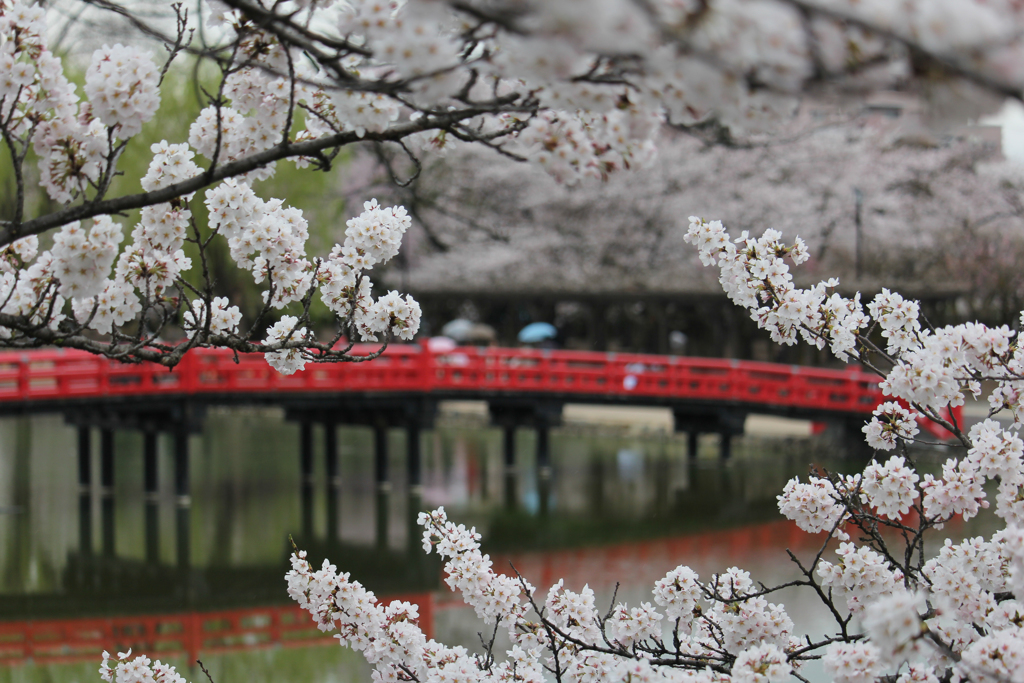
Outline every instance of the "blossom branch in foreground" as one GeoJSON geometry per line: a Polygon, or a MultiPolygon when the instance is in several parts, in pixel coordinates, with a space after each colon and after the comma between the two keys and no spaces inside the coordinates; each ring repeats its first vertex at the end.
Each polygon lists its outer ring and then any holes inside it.
{"type": "MultiPolygon", "coordinates": [[[[809,564],[790,553],[803,578],[771,588],[756,583],[748,572],[734,566],[703,581],[686,565],[673,569],[653,587],[652,601],[633,606],[618,602],[606,613],[599,612],[593,588],[574,591],[561,580],[542,593],[523,578],[496,573],[476,531],[450,521],[442,508],[420,516],[425,550],[445,559],[446,583],[487,623],[506,630],[512,646],[501,659],[489,648],[480,655],[425,639],[406,603],[378,604],[371,593],[327,562],[316,572],[299,552],[287,577],[289,592],[324,630],[338,630],[341,642],[363,652],[380,681],[540,681],[547,675],[570,682],[645,680],[773,682],[798,677],[807,660],[821,659],[827,674],[839,683],[878,681],[1014,681],[1024,668],[1024,536],[1024,440],[989,419],[958,435],[968,448],[963,458],[948,458],[939,477],[917,474],[905,445],[914,437],[911,413],[897,401],[880,405],[865,435],[880,448],[905,450],[852,476],[813,471],[807,482],[792,479],[778,498],[780,511],[807,533],[823,534],[821,546],[809,564]],[[818,637],[802,636],[783,606],[767,600],[780,589],[811,590],[835,618],[835,630],[818,637]],[[931,557],[927,540],[956,518],[968,520],[989,506],[985,486],[990,481],[998,487],[994,514],[1007,524],[987,539],[946,540],[931,557]]],[[[720,224],[694,219],[687,239],[698,243],[704,261],[721,266],[723,286],[779,341],[793,344],[799,337],[844,356],[864,358],[870,351],[893,367],[885,389],[927,413],[964,397],[982,379],[998,377],[993,402],[1019,414],[1018,354],[1011,332],[970,325],[932,330],[918,324],[915,304],[884,291],[868,307],[887,343],[874,345],[868,335],[870,320],[855,299],[842,298],[831,281],[803,291],[794,287],[783,257],[803,258],[802,245],[784,246],[775,231],[733,242],[720,224]]]]}
{"type": "Polygon", "coordinates": [[[663,123],[756,132],[787,118],[801,94],[825,83],[838,90],[907,86],[962,94],[958,101],[976,103],[978,89],[1000,94],[1021,91],[1024,8],[980,0],[819,2],[710,0],[696,3],[623,0],[553,0],[542,2],[430,2],[229,0],[196,17],[216,30],[200,32],[180,5],[174,8],[174,29],[167,31],[111,0],[90,0],[91,10],[112,13],[168,53],[161,65],[140,45],[105,45],[91,56],[82,102],[49,45],[45,10],[16,0],[0,0],[0,130],[15,182],[15,200],[0,222],[0,346],[20,348],[57,343],[128,361],[155,361],[173,367],[191,347],[212,346],[272,354],[277,368],[296,372],[304,362],[356,360],[350,351],[313,338],[309,308],[318,291],[336,316],[335,338],[411,338],[416,330],[415,306],[396,295],[375,303],[363,281],[365,267],[344,256],[308,255],[305,219],[281,200],[248,198],[255,184],[272,176],[279,161],[327,171],[346,146],[366,142],[394,144],[421,170],[423,158],[467,143],[538,164],[560,182],[571,184],[639,167],[651,159],[663,123]],[[148,172],[138,188],[113,197],[121,155],[165,99],[160,88],[173,61],[184,56],[212,64],[219,74],[186,138],[155,144],[148,172]],[[232,301],[223,302],[210,274],[210,238],[224,233],[234,258],[265,290],[265,305],[243,332],[232,301]],[[192,203],[212,195],[237,194],[255,214],[232,235],[228,224],[198,225],[192,203]],[[34,184],[61,208],[29,216],[34,184]],[[40,252],[37,238],[48,230],[64,234],[56,248],[40,252]],[[167,345],[161,332],[187,327],[187,343],[167,345]],[[119,215],[134,209],[143,215],[132,231],[118,225],[119,215]],[[219,35],[217,44],[193,45],[192,36],[219,35]],[[356,272],[354,286],[335,264],[339,259],[356,272]]]}
{"type": "MultiPolygon", "coordinates": [[[[428,640],[417,626],[415,606],[396,601],[387,606],[327,561],[317,571],[297,552],[287,575],[288,591],[324,631],[337,630],[340,642],[364,653],[376,681],[542,681],[548,676],[569,683],[640,680],[773,682],[798,677],[807,661],[821,658],[826,673],[839,683],[878,681],[1014,681],[1024,669],[1024,537],[1024,440],[989,419],[958,435],[968,448],[964,458],[948,458],[939,477],[917,474],[905,445],[914,438],[913,415],[899,402],[885,402],[865,430],[870,443],[886,451],[902,445],[904,454],[870,464],[858,475],[813,472],[807,481],[791,480],[778,498],[780,512],[807,533],[823,534],[820,547],[809,564],[790,553],[803,578],[774,587],[758,585],[747,571],[734,566],[703,581],[689,566],[675,567],[653,586],[652,601],[633,606],[617,602],[604,614],[597,609],[595,592],[588,585],[576,592],[559,580],[543,594],[522,577],[498,574],[480,547],[480,534],[450,521],[442,508],[420,516],[425,550],[445,559],[446,581],[487,624],[507,631],[512,647],[500,658],[491,639],[480,654],[428,640]],[[783,606],[767,599],[783,588],[812,591],[833,616],[836,630],[816,638],[801,634],[783,606]],[[994,514],[1007,524],[987,539],[946,540],[932,557],[925,542],[956,517],[967,521],[989,506],[985,485],[990,481],[998,487],[994,514]]],[[[886,343],[874,344],[868,335],[870,320],[858,301],[837,294],[833,280],[805,290],[795,288],[783,257],[804,258],[801,242],[787,247],[773,230],[756,239],[744,234],[734,243],[719,223],[693,219],[687,239],[698,244],[703,261],[721,266],[723,286],[779,341],[794,344],[799,337],[844,357],[870,358],[869,351],[892,366],[885,390],[927,414],[959,400],[982,379],[997,379],[991,402],[1019,414],[1020,354],[1009,330],[970,325],[931,330],[918,323],[916,305],[885,291],[867,306],[886,343]]]]}
{"type": "MultiPolygon", "coordinates": [[[[791,554],[805,578],[770,589],[755,585],[747,571],[734,567],[703,581],[687,566],[676,567],[654,585],[651,600],[632,607],[618,602],[604,615],[597,608],[593,589],[571,590],[560,580],[542,594],[522,577],[495,573],[488,556],[480,552],[479,533],[450,521],[442,508],[420,515],[425,550],[437,552],[445,561],[446,582],[487,624],[507,632],[512,646],[503,657],[494,652],[493,637],[480,654],[427,639],[417,624],[418,608],[401,600],[382,605],[371,592],[327,561],[316,571],[298,551],[286,576],[289,595],[306,609],[321,630],[335,633],[341,644],[360,651],[373,668],[374,681],[462,682],[563,680],[574,683],[588,681],[739,681],[753,683],[784,681],[792,674],[804,681],[800,668],[809,660],[822,659],[827,673],[841,683],[865,681],[1016,680],[1024,647],[1024,610],[1015,598],[1023,588],[1024,533],[1013,525],[988,539],[974,538],[955,545],[948,540],[935,557],[901,565],[891,538],[872,531],[879,524],[899,525],[862,484],[878,474],[789,483],[779,507],[804,530],[821,531],[823,523],[814,517],[822,506],[832,522],[810,567],[791,554]],[[813,589],[836,616],[838,631],[820,638],[800,637],[784,606],[767,602],[766,595],[782,588],[813,589]],[[863,539],[839,544],[837,565],[823,559],[831,538],[842,535],[840,524],[857,527],[863,539]],[[830,492],[811,506],[800,504],[808,488],[830,492]]],[[[889,487],[918,500],[924,488],[910,470],[891,460],[886,466],[897,483],[889,487]]],[[[130,683],[133,667],[148,666],[148,660],[129,662],[125,654],[115,668],[117,683],[130,683]]],[[[952,516],[922,517],[917,528],[924,534],[952,516]]],[[[101,673],[111,681],[106,659],[101,673]]]]}

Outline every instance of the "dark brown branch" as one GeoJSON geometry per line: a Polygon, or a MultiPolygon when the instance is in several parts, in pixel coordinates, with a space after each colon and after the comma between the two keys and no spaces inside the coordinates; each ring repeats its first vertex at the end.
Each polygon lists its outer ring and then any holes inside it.
{"type": "Polygon", "coordinates": [[[20,223],[4,222],[0,232],[0,247],[30,235],[36,235],[71,222],[101,215],[110,215],[170,201],[177,197],[195,192],[220,180],[244,174],[278,160],[303,156],[314,156],[321,151],[363,141],[396,141],[414,133],[432,129],[446,128],[459,121],[499,110],[514,110],[515,97],[511,97],[494,107],[473,107],[434,116],[430,116],[394,126],[382,132],[367,132],[362,138],[354,132],[342,132],[313,140],[283,144],[226,164],[181,182],[157,190],[69,207],[51,214],[20,223]]]}

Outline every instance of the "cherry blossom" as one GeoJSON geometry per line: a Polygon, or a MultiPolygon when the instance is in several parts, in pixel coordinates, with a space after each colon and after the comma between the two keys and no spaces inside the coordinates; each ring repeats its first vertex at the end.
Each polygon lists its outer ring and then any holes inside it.
{"type": "Polygon", "coordinates": [[[159,72],[149,56],[133,47],[116,44],[112,48],[105,45],[94,53],[90,66],[86,73],[85,90],[95,115],[103,124],[116,131],[116,135],[124,140],[140,133],[143,124],[154,116],[160,104],[159,83],[159,72]]]}
{"type": "Polygon", "coordinates": [[[108,683],[139,683],[152,681],[156,683],[185,683],[185,679],[178,674],[173,666],[162,663],[158,660],[154,661],[144,655],[139,655],[131,659],[131,649],[124,653],[118,653],[113,659],[106,650],[102,654],[102,663],[99,672],[102,679],[108,683]]]}
{"type": "MultiPolygon", "coordinates": [[[[370,201],[346,227],[344,240],[316,256],[303,208],[256,191],[281,160],[326,173],[348,146],[369,142],[407,157],[415,175],[428,155],[470,144],[533,164],[565,186],[609,179],[653,162],[663,127],[718,131],[721,138],[772,130],[792,117],[804,93],[828,85],[840,98],[887,87],[917,88],[934,115],[973,117],[1024,88],[1024,11],[1019,3],[972,0],[819,0],[462,2],[233,2],[204,16],[224,39],[209,53],[189,45],[191,26],[184,12],[160,44],[165,60],[135,45],[104,46],[90,58],[83,101],[50,48],[44,10],[12,0],[0,1],[0,121],[17,188],[0,231],[0,341],[11,348],[57,343],[115,357],[173,365],[197,345],[263,354],[273,369],[289,375],[316,361],[352,360],[350,342],[415,339],[421,314],[415,301],[392,290],[374,299],[371,275],[396,254],[412,220],[403,208],[370,201]],[[147,171],[130,193],[109,197],[126,146],[162,103],[161,77],[186,47],[216,61],[220,73],[186,139],[153,144],[147,171]],[[237,306],[215,294],[207,266],[214,240],[224,240],[231,260],[264,289],[262,311],[244,326],[237,306]],[[32,217],[25,162],[37,158],[39,187],[57,207],[32,217]],[[336,316],[335,329],[319,339],[307,311],[317,295],[336,316]],[[140,212],[129,243],[112,217],[140,212]],[[184,326],[182,343],[165,345],[160,332],[184,326]],[[195,221],[197,202],[205,202],[210,224],[195,221]]],[[[480,654],[426,638],[416,606],[399,600],[386,604],[328,561],[316,570],[297,551],[286,588],[315,624],[367,658],[375,680],[457,683],[569,681],[778,681],[817,657],[835,681],[1015,680],[1023,667],[1020,596],[1024,594],[1022,441],[993,421],[967,431],[948,416],[971,395],[1020,421],[1024,352],[1014,329],[973,323],[932,328],[914,300],[887,289],[872,297],[842,293],[834,276],[803,286],[790,269],[811,259],[808,243],[761,224],[731,235],[723,221],[693,217],[685,234],[704,265],[715,266],[722,290],[779,344],[807,343],[876,371],[888,397],[864,431],[872,447],[900,452],[849,476],[815,469],[806,482],[790,482],[779,498],[780,511],[805,531],[825,534],[817,554],[793,558],[800,578],[783,586],[764,586],[746,568],[728,567],[703,579],[685,565],[667,571],[648,600],[602,608],[589,585],[534,588],[527,577],[496,572],[475,530],[451,521],[443,509],[421,514],[424,547],[444,560],[446,581],[486,623],[507,633],[512,646],[502,655],[491,640],[480,654]],[[943,463],[941,474],[918,474],[912,461],[917,415],[942,425],[966,450],[943,463]],[[942,525],[984,513],[992,483],[1003,527],[990,537],[941,545],[930,541],[942,525]],[[783,587],[812,593],[832,619],[826,635],[803,635],[780,600],[783,587]]],[[[100,677],[119,683],[180,680],[170,667],[127,653],[105,658],[100,677]]]]}
{"type": "Polygon", "coordinates": [[[912,412],[894,402],[886,402],[874,408],[872,420],[863,429],[868,444],[873,448],[881,450],[893,450],[898,444],[900,439],[912,439],[918,432],[916,419],[912,412]]]}
{"type": "Polygon", "coordinates": [[[861,489],[868,503],[877,509],[879,514],[890,519],[898,519],[908,513],[918,495],[916,485],[919,480],[917,473],[906,465],[904,457],[894,456],[883,465],[872,464],[865,468],[861,484],[861,489]]]}
{"type": "MultiPolygon", "coordinates": [[[[804,93],[828,87],[847,99],[875,89],[921,86],[925,108],[974,114],[1024,85],[1019,65],[1021,8],[975,0],[795,3],[791,0],[714,0],[704,3],[577,0],[477,3],[355,1],[351,2],[231,3],[192,18],[179,9],[174,29],[137,17],[132,25],[157,42],[104,44],[88,58],[83,100],[48,45],[47,13],[20,0],[4,0],[0,10],[0,123],[19,185],[12,217],[0,227],[0,247],[78,222],[145,208],[141,229],[116,250],[114,276],[106,275],[108,255],[82,267],[93,274],[82,291],[65,269],[38,268],[3,312],[5,346],[55,342],[104,354],[174,365],[189,348],[210,344],[252,354],[270,349],[257,339],[283,315],[296,314],[308,328],[308,304],[318,291],[338,318],[334,341],[307,336],[305,357],[309,362],[351,359],[340,339],[414,339],[417,326],[416,305],[399,295],[371,299],[365,273],[394,254],[402,229],[368,249],[354,242],[320,257],[306,249],[309,231],[300,209],[273,198],[256,197],[253,184],[270,177],[283,159],[312,170],[328,171],[344,147],[368,141],[408,157],[417,175],[431,155],[471,145],[532,163],[568,186],[617,176],[653,163],[665,125],[729,136],[776,129],[792,118],[804,93]],[[244,327],[252,333],[196,334],[175,348],[161,346],[159,331],[132,342],[120,328],[142,317],[166,329],[181,327],[195,297],[212,306],[211,275],[202,265],[222,230],[234,259],[264,288],[265,309],[244,327]],[[126,145],[169,99],[161,90],[165,73],[186,49],[220,68],[185,139],[155,144],[149,169],[135,193],[109,197],[126,145]],[[23,165],[30,150],[38,160],[40,186],[63,208],[29,217],[23,165]],[[199,191],[209,200],[225,194],[244,201],[204,234],[191,215],[199,191]],[[126,316],[85,312],[89,301],[108,289],[129,307],[126,316]],[[201,48],[190,44],[197,22],[216,27],[217,45],[201,48]],[[192,292],[196,276],[208,281],[192,292]]],[[[780,306],[763,311],[763,322],[778,341],[788,344],[809,336],[844,359],[855,355],[854,341],[872,315],[883,329],[889,352],[910,356],[958,344],[980,359],[989,336],[952,339],[918,329],[912,303],[882,298],[867,313],[858,297],[843,298],[826,282],[800,296],[777,259],[786,255],[801,262],[809,253],[800,243],[771,258],[761,251],[773,238],[750,236],[737,249],[779,295],[780,306]]],[[[959,401],[959,386],[936,365],[917,378],[895,369],[888,381],[896,396],[927,405],[959,401]]],[[[729,291],[741,303],[762,290],[729,276],[729,291]]]]}

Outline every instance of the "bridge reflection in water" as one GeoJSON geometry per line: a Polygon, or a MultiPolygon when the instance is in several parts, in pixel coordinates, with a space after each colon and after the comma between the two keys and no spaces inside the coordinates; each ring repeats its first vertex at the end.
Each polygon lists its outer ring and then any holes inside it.
{"type": "MultiPolygon", "coordinates": [[[[295,605],[273,605],[217,611],[196,611],[117,616],[0,622],[0,664],[12,665],[30,662],[40,664],[95,660],[101,650],[134,651],[162,657],[179,657],[191,662],[204,655],[268,647],[303,647],[333,643],[332,635],[317,630],[308,613],[295,605]]],[[[587,584],[600,588],[617,584],[625,588],[649,587],[668,570],[712,548],[729,563],[752,558],[766,551],[815,547],[815,538],[800,531],[791,521],[777,521],[718,532],[709,532],[593,548],[498,555],[493,558],[497,571],[509,574],[514,570],[544,588],[561,578],[572,588],[587,584]]],[[[427,591],[405,594],[386,593],[377,597],[385,604],[393,600],[411,601],[419,606],[419,624],[429,639],[434,635],[434,611],[462,607],[461,596],[446,591],[427,591]]]]}
{"type": "MultiPolygon", "coordinates": [[[[182,517],[171,476],[160,477],[154,491],[145,492],[146,454],[153,446],[160,456],[174,452],[174,440],[162,434],[151,447],[143,433],[116,432],[113,451],[118,473],[107,497],[91,497],[87,511],[110,528],[90,527],[83,543],[78,473],[66,463],[77,447],[78,431],[51,416],[0,419],[0,667],[82,658],[95,661],[100,650],[136,646],[166,660],[261,646],[308,644],[316,634],[287,601],[284,582],[291,533],[316,564],[326,556],[383,597],[398,596],[420,602],[424,627],[449,640],[457,602],[443,586],[438,558],[423,555],[414,518],[420,510],[444,504],[454,519],[477,526],[500,570],[513,565],[538,586],[564,575],[578,589],[585,581],[601,591],[622,580],[646,588],[676,564],[715,561],[718,569],[782,554],[782,547],[814,540],[778,519],[774,499],[788,477],[806,472],[808,462],[823,460],[804,442],[742,442],[733,461],[688,460],[686,440],[665,434],[640,437],[561,430],[551,434],[552,472],[542,477],[530,434],[516,441],[517,469],[506,470],[502,432],[481,427],[440,426],[423,439],[422,487],[410,487],[406,468],[392,467],[391,488],[377,486],[375,437],[369,430],[342,426],[336,430],[338,462],[335,478],[304,492],[302,484],[326,479],[323,426],[314,427],[314,465],[311,480],[295,466],[301,428],[274,409],[211,409],[202,434],[191,436],[192,491],[188,517],[182,517]],[[161,531],[183,524],[187,531],[186,563],[180,563],[181,538],[161,531]]],[[[406,433],[396,429],[387,435],[385,454],[390,465],[404,462],[406,433]]],[[[173,473],[173,458],[162,458],[163,474],[173,473]]]]}

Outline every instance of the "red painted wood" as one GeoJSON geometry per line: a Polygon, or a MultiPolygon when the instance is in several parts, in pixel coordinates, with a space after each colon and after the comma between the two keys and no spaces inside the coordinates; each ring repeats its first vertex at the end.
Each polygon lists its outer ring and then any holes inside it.
{"type": "MultiPolygon", "coordinates": [[[[550,350],[494,348],[460,348],[444,353],[433,353],[414,345],[395,345],[373,362],[310,365],[303,371],[287,378],[270,368],[260,356],[239,356],[237,364],[231,351],[196,348],[172,371],[153,364],[125,365],[78,351],[61,349],[0,354],[0,402],[105,397],[290,392],[435,392],[477,394],[481,392],[511,394],[522,392],[702,400],[813,409],[856,415],[867,414],[885,398],[878,387],[878,377],[852,369],[840,371],[756,362],[704,358],[550,350]]],[[[368,353],[372,348],[357,348],[357,352],[368,353]]]]}

